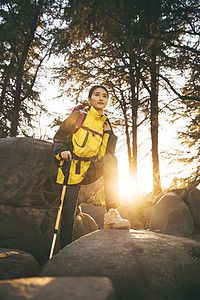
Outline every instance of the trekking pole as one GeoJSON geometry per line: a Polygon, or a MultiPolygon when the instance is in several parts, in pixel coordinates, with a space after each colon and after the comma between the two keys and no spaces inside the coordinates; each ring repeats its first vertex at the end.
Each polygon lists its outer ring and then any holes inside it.
{"type": "Polygon", "coordinates": [[[61,197],[56,220],[55,224],[54,231],[53,239],[50,254],[49,259],[51,259],[53,255],[56,241],[58,233],[60,222],[62,210],[64,202],[64,200],[66,192],[67,184],[69,175],[69,171],[71,164],[68,160],[68,162],[67,167],[65,171],[66,172],[67,170],[67,174],[66,174],[62,189],[61,197]]]}
{"type": "Polygon", "coordinates": [[[66,185],[63,185],[61,197],[61,202],[59,207],[58,210],[56,221],[54,229],[54,233],[53,238],[51,249],[49,259],[51,259],[53,255],[54,250],[57,237],[58,233],[58,232],[60,221],[63,205],[65,195],[66,191],[66,185]]]}

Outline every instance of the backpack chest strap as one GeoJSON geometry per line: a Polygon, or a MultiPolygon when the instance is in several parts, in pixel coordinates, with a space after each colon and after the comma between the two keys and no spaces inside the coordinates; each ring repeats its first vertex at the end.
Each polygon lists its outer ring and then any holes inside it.
{"type": "Polygon", "coordinates": [[[81,124],[79,124],[81,125],[77,127],[82,128],[90,132],[91,132],[93,137],[96,135],[101,136],[99,137],[103,138],[103,134],[100,133],[94,130],[90,129],[90,128],[85,126],[81,124]]]}

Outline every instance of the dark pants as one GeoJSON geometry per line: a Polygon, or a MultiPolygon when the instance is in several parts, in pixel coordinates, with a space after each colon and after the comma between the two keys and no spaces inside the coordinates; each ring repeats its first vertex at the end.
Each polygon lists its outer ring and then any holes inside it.
{"type": "Polygon", "coordinates": [[[74,220],[75,215],[77,206],[77,201],[78,195],[81,185],[85,185],[93,183],[98,180],[103,176],[104,178],[104,185],[106,205],[107,210],[111,208],[117,208],[119,204],[118,191],[118,165],[117,158],[113,155],[107,154],[96,162],[92,162],[89,168],[85,177],[81,183],[73,185],[67,185],[66,195],[65,196],[61,219],[60,234],[60,245],[61,249],[68,244],[72,242],[72,236],[74,220]]]}

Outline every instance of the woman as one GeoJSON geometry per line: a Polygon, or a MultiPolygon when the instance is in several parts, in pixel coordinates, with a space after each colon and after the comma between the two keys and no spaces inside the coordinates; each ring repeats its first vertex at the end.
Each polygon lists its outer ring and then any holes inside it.
{"type": "Polygon", "coordinates": [[[88,97],[89,107],[81,107],[70,115],[61,125],[54,138],[53,151],[56,158],[59,162],[57,183],[67,185],[67,187],[61,219],[60,238],[61,249],[68,244],[72,242],[72,234],[74,219],[77,203],[78,194],[81,184],[85,185],[95,182],[103,176],[104,182],[106,205],[107,212],[104,221],[104,228],[130,228],[130,224],[128,220],[122,219],[116,209],[119,205],[118,190],[118,171],[117,160],[114,155],[117,139],[113,132],[107,116],[104,114],[104,110],[108,103],[108,91],[104,86],[96,85],[91,88],[88,97]]]}

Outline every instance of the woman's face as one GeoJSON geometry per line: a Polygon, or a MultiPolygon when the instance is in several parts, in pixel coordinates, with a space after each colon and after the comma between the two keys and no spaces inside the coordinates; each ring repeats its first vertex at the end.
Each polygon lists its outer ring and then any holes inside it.
{"type": "Polygon", "coordinates": [[[95,108],[100,114],[102,114],[105,107],[107,106],[108,102],[108,95],[106,91],[102,88],[96,88],[93,93],[90,99],[89,97],[88,100],[89,104],[95,108]]]}

